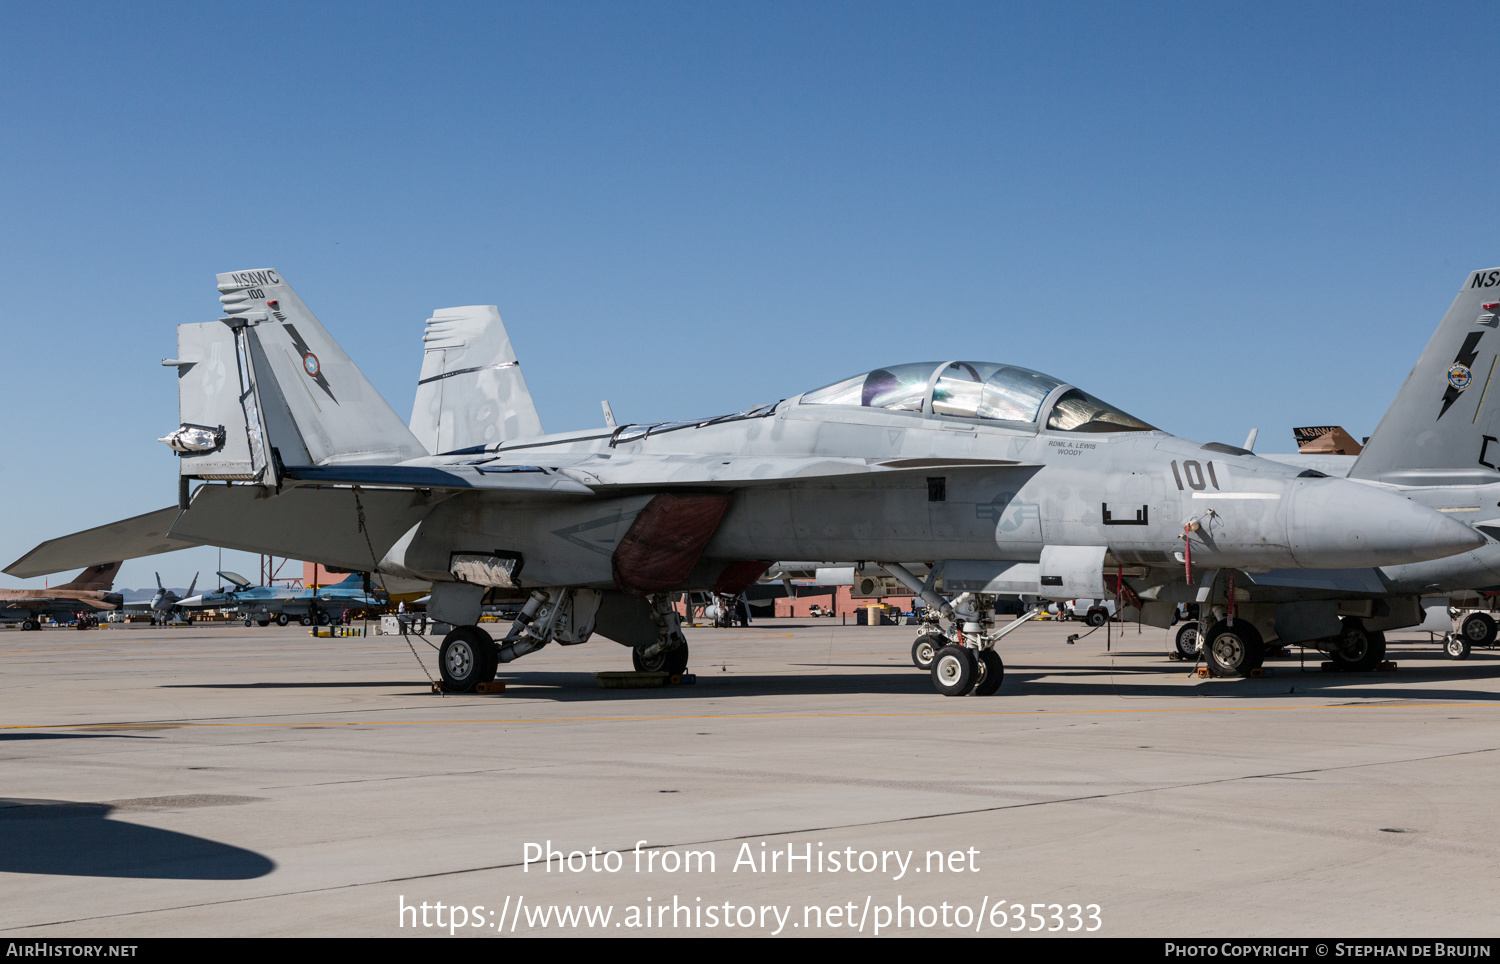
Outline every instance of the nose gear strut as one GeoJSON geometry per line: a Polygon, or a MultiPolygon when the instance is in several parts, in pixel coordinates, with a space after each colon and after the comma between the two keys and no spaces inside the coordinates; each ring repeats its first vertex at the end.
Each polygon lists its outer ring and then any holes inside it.
{"type": "Polygon", "coordinates": [[[994,615],[995,595],[965,592],[949,601],[932,588],[933,578],[924,583],[901,564],[880,563],[881,567],[923,600],[926,607],[920,638],[930,639],[935,651],[930,665],[935,688],[945,695],[992,694],[998,690],[1003,673],[1003,662],[993,647],[1003,638],[1043,612],[1040,604],[1033,605],[1026,613],[997,630],[994,615]],[[948,630],[941,629],[940,619],[951,624],[948,630]]]}

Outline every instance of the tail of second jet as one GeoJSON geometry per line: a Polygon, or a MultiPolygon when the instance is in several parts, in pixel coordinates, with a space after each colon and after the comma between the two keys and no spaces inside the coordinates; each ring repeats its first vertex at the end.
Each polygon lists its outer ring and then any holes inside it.
{"type": "Polygon", "coordinates": [[[179,325],[179,357],[166,363],[178,367],[182,428],[162,439],[182,455],[182,475],[206,479],[278,482],[279,465],[320,465],[397,462],[427,454],[421,444],[274,268],[221,273],[216,278],[225,317],[214,323],[179,325]]]}
{"type": "Polygon", "coordinates": [[[56,588],[62,589],[90,591],[108,591],[112,589],[115,578],[122,564],[121,562],[112,562],[89,567],[68,583],[56,588]]]}
{"type": "Polygon", "coordinates": [[[1406,485],[1486,484],[1500,481],[1500,359],[1500,268],[1472,272],[1351,470],[1350,477],[1406,485]]]}

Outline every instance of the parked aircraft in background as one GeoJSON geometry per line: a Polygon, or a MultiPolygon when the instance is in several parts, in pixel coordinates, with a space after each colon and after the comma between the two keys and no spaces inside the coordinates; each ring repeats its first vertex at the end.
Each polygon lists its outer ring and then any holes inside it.
{"type": "MultiPolygon", "coordinates": [[[[1342,641],[1329,649],[1336,662],[1355,669],[1371,669],[1384,657],[1383,631],[1439,623],[1431,597],[1441,597],[1458,611],[1484,604],[1484,593],[1500,592],[1500,431],[1500,387],[1496,382],[1500,345],[1500,271],[1471,272],[1379,424],[1362,446],[1339,426],[1296,428],[1299,453],[1262,456],[1302,470],[1344,478],[1398,495],[1470,525],[1486,542],[1468,551],[1440,559],[1315,573],[1293,571],[1244,574],[1239,586],[1252,598],[1275,600],[1277,629],[1295,622],[1303,627],[1293,637],[1322,628],[1342,641]]],[[[1495,642],[1496,619],[1480,611],[1461,618],[1460,632],[1447,637],[1448,655],[1463,659],[1471,646],[1495,642]]],[[[1373,516],[1366,525],[1373,529],[1380,521],[1373,516]]]]}
{"type": "MultiPolygon", "coordinates": [[[[159,572],[154,574],[159,589],[148,602],[140,603],[126,603],[121,608],[138,611],[143,610],[149,611],[152,625],[174,621],[192,622],[192,617],[184,608],[179,605],[182,599],[176,592],[163,586],[159,572]]],[[[196,572],[185,596],[192,596],[198,575],[196,572]]]]}
{"type": "Polygon", "coordinates": [[[681,673],[689,655],[673,600],[684,590],[738,594],[778,559],[861,559],[877,562],[939,615],[944,641],[932,666],[934,685],[946,695],[995,691],[1004,669],[994,644],[1020,622],[997,628],[992,611],[997,592],[1062,599],[1123,594],[1145,622],[1168,626],[1179,601],[1227,600],[1227,612],[1208,627],[1208,648],[1221,672],[1245,673],[1257,663],[1271,611],[1236,610],[1233,571],[1371,566],[1420,562],[1470,550],[1485,540],[1470,527],[1386,491],[1255,457],[1242,449],[1175,438],[1053,376],[994,362],[918,362],[876,369],[791,398],[721,417],[545,435],[494,308],[445,309],[428,323],[480,316],[459,335],[451,326],[435,334],[464,345],[455,368],[442,347],[422,370],[429,385],[484,375],[497,380],[482,405],[468,392],[436,399],[436,433],[412,434],[275,270],[220,274],[223,321],[179,326],[178,375],[181,426],[164,439],[180,456],[180,506],[43,544],[7,568],[14,576],[56,570],[67,559],[164,544],[211,544],[432,581],[428,614],[455,627],[443,641],[438,661],[447,686],[464,691],[493,676],[497,666],[550,643],[581,644],[596,631],[631,648],[637,668],[681,673]],[[498,645],[476,622],[486,601],[521,603],[521,612],[498,645]],[[941,562],[949,595],[940,595],[899,560],[941,562]],[[188,489],[192,478],[239,481],[188,489]]]}
{"type": "Polygon", "coordinates": [[[119,608],[123,601],[122,594],[113,591],[113,582],[122,562],[117,561],[90,566],[69,582],[57,587],[41,589],[0,589],[0,623],[20,623],[21,630],[38,630],[44,619],[50,618],[60,622],[80,621],[82,625],[88,625],[98,612],[106,612],[119,608]]]}
{"type": "Polygon", "coordinates": [[[257,586],[238,573],[222,571],[217,574],[229,584],[216,590],[181,600],[179,605],[188,609],[212,609],[232,611],[244,617],[246,625],[256,622],[263,626],[273,621],[284,626],[295,618],[303,625],[326,625],[333,618],[345,613],[361,614],[385,608],[390,601],[384,591],[365,588],[364,573],[352,573],[339,583],[315,588],[298,589],[287,587],[257,586]]]}

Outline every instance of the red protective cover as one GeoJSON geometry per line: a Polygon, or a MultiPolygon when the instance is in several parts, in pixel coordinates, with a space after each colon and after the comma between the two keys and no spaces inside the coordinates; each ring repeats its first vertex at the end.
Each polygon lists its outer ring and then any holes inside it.
{"type": "Polygon", "coordinates": [[[731,495],[718,493],[663,494],[654,497],[636,518],[613,554],[612,569],[615,584],[624,591],[639,596],[680,588],[693,569],[728,508],[731,495]]]}
{"type": "Polygon", "coordinates": [[[771,562],[743,561],[729,564],[720,574],[715,584],[713,592],[736,597],[756,582],[770,566],[771,562]]]}

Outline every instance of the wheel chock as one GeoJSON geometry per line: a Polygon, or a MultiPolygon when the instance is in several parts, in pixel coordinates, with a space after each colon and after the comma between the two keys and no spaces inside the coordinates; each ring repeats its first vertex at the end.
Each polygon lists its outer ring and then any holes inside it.
{"type": "Polygon", "coordinates": [[[1210,678],[1211,674],[1209,669],[1206,667],[1199,667],[1196,671],[1196,676],[1201,679],[1210,678]]]}
{"type": "Polygon", "coordinates": [[[504,693],[507,685],[503,682],[491,681],[477,684],[475,690],[476,693],[489,695],[494,694],[504,693]]]}
{"type": "Polygon", "coordinates": [[[1250,678],[1262,678],[1274,676],[1274,670],[1262,667],[1258,667],[1251,670],[1248,674],[1250,678]]]}
{"type": "Polygon", "coordinates": [[[1399,665],[1395,662],[1390,660],[1382,661],[1376,671],[1387,672],[1392,672],[1397,671],[1399,665]]]}
{"type": "Polygon", "coordinates": [[[1332,661],[1324,661],[1319,665],[1322,672],[1335,672],[1339,671],[1338,669],[1332,661]]]}

